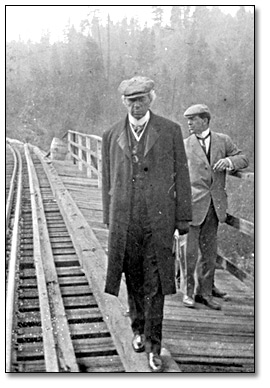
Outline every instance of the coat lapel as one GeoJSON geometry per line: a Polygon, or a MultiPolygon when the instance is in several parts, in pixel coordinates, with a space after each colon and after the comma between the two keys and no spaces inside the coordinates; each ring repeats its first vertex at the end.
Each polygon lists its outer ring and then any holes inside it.
{"type": "MultiPolygon", "coordinates": [[[[159,137],[160,135],[160,129],[161,129],[156,122],[155,117],[155,116],[150,110],[150,119],[147,128],[146,141],[144,155],[145,157],[147,154],[153,146],[159,137]]],[[[117,140],[117,142],[120,147],[126,155],[127,157],[131,158],[131,154],[126,128],[128,118],[125,118],[127,119],[123,121],[119,136],[117,140]]]]}
{"type": "Polygon", "coordinates": [[[126,155],[127,157],[131,158],[131,153],[129,145],[128,137],[127,135],[126,126],[127,120],[126,120],[122,122],[124,123],[123,124],[121,128],[119,136],[117,140],[117,142],[120,147],[126,155]]]}
{"type": "Polygon", "coordinates": [[[160,128],[157,124],[155,119],[155,115],[150,111],[150,119],[147,127],[146,142],[144,154],[144,158],[153,146],[159,137],[160,135],[160,128]]]}
{"type": "Polygon", "coordinates": [[[215,132],[211,131],[211,142],[210,159],[212,164],[215,163],[219,149],[220,149],[219,146],[218,138],[215,132]]]}
{"type": "Polygon", "coordinates": [[[191,135],[190,140],[191,147],[192,149],[192,153],[196,154],[197,156],[201,158],[205,163],[206,160],[208,164],[209,163],[207,157],[200,144],[199,143],[198,138],[197,140],[196,135],[191,135]]]}

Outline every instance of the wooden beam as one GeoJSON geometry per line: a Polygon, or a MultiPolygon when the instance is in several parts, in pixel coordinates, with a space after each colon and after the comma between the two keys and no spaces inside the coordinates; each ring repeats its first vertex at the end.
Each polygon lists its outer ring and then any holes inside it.
{"type": "Polygon", "coordinates": [[[217,263],[217,265],[221,266],[221,267],[229,272],[237,278],[248,286],[250,287],[254,287],[254,281],[253,277],[237,267],[237,265],[233,263],[230,259],[224,257],[224,255],[220,248],[218,248],[217,263]]]}
{"type": "Polygon", "coordinates": [[[45,363],[47,372],[59,372],[58,362],[53,330],[49,300],[44,270],[42,260],[41,244],[40,240],[37,209],[38,205],[35,199],[35,183],[37,183],[33,178],[33,168],[28,146],[25,144],[25,152],[27,163],[29,179],[30,194],[31,198],[32,216],[33,235],[34,255],[34,262],[38,280],[39,278],[38,285],[39,301],[41,320],[42,326],[43,344],[45,363]]]}
{"type": "MultiPolygon", "coordinates": [[[[6,293],[6,372],[11,372],[12,348],[13,334],[13,325],[15,301],[16,281],[16,271],[18,256],[20,224],[21,205],[22,197],[22,162],[20,152],[14,151],[14,156],[17,164],[16,169],[18,169],[17,184],[17,193],[13,224],[12,234],[11,239],[11,249],[9,257],[8,268],[7,286],[6,293]]],[[[14,180],[14,188],[15,190],[16,171],[13,176],[14,180]]],[[[10,201],[10,211],[12,204],[10,201]]]]}
{"type": "Polygon", "coordinates": [[[52,320],[52,324],[56,341],[56,352],[61,371],[68,372],[79,372],[79,368],[76,359],[74,348],[72,343],[68,321],[65,311],[56,269],[49,235],[41,193],[37,176],[29,151],[27,151],[27,157],[34,193],[34,198],[36,203],[35,210],[35,215],[37,220],[37,224],[33,230],[38,233],[39,243],[39,249],[46,282],[47,294],[49,297],[50,313],[52,320]]]}
{"type": "Polygon", "coordinates": [[[247,180],[254,181],[254,172],[240,172],[242,171],[233,172],[227,171],[228,175],[242,179],[247,180]]]}
{"type": "Polygon", "coordinates": [[[254,223],[251,222],[243,219],[241,218],[234,217],[234,216],[227,213],[227,217],[225,222],[229,225],[237,229],[241,232],[252,237],[254,237],[254,223]]]}

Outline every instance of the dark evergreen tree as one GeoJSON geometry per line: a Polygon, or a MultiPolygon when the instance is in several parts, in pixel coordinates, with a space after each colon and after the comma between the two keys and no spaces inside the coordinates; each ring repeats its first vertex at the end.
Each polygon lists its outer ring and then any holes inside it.
{"type": "Polygon", "coordinates": [[[6,104],[7,134],[48,148],[53,136],[64,136],[68,129],[100,134],[110,125],[121,117],[125,111],[119,100],[118,86],[122,80],[138,74],[151,76],[156,82],[157,99],[153,109],[166,116],[181,123],[185,137],[187,133],[183,113],[187,106],[196,102],[206,102],[213,112],[212,124],[216,129],[232,135],[248,154],[252,166],[254,146],[254,15],[243,7],[233,16],[222,13],[219,7],[192,6],[172,6],[170,23],[164,26],[164,6],[152,6],[153,24],[148,23],[142,27],[137,19],[123,20],[116,23],[108,19],[102,23],[99,9],[95,6],[89,6],[88,11],[81,23],[79,31],[68,22],[64,32],[64,40],[50,44],[50,30],[44,33],[39,43],[27,42],[7,42],[6,51],[6,104]]]}

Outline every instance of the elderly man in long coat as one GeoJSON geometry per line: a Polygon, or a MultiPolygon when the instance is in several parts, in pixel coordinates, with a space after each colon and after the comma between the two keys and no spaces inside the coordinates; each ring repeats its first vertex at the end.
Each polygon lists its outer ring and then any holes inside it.
{"type": "Polygon", "coordinates": [[[118,296],[122,274],[125,273],[132,330],[134,334],[132,345],[136,352],[147,351],[150,369],[155,372],[162,371],[162,361],[160,357],[164,296],[176,292],[175,281],[175,264],[172,252],[173,236],[176,228],[182,234],[187,234],[191,217],[191,192],[188,168],[180,125],[153,113],[149,108],[155,98],[154,83],[150,78],[137,76],[120,84],[119,90],[122,96],[122,100],[128,111],[127,116],[104,133],[102,150],[103,172],[103,201],[104,223],[109,225],[108,264],[105,292],[118,296]]]}

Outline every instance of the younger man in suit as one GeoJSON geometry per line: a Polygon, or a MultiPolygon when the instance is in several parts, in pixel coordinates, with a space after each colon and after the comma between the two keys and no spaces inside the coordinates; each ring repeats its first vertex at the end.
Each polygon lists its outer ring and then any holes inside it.
{"type": "Polygon", "coordinates": [[[184,140],[189,169],[192,192],[192,220],[187,238],[185,280],[185,293],[183,302],[186,307],[194,307],[196,302],[202,303],[212,309],[220,310],[222,306],[213,300],[213,296],[225,296],[214,285],[214,276],[217,253],[217,238],[218,222],[225,222],[227,209],[226,178],[226,169],[234,171],[248,167],[247,159],[227,135],[210,130],[209,126],[211,115],[208,107],[203,104],[189,106],[184,115],[188,120],[190,136],[184,140]],[[195,290],[195,276],[198,283],[195,290]]]}

